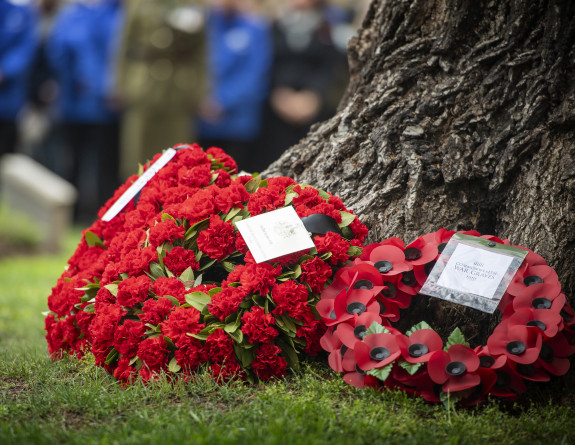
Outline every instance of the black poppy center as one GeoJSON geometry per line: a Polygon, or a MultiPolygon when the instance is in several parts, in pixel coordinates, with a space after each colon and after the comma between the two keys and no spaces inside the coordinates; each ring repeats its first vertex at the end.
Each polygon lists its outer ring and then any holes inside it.
{"type": "Polygon", "coordinates": [[[544,280],[540,277],[536,275],[531,275],[524,278],[524,283],[526,286],[530,286],[535,284],[539,284],[544,282],[544,280]]]}
{"type": "Polygon", "coordinates": [[[413,271],[407,271],[402,274],[402,280],[401,278],[402,283],[406,285],[407,286],[412,286],[416,283],[416,279],[414,274],[413,271]]]}
{"type": "Polygon", "coordinates": [[[481,356],[480,359],[480,366],[484,368],[491,368],[495,362],[495,360],[493,357],[489,356],[481,356]]]}
{"type": "Polygon", "coordinates": [[[380,346],[371,349],[369,354],[371,359],[375,361],[380,361],[384,360],[390,356],[390,352],[387,348],[380,346]]]}
{"type": "Polygon", "coordinates": [[[357,337],[358,339],[362,339],[365,337],[367,329],[365,325],[358,325],[360,326],[356,326],[353,332],[356,338],[357,337]]]}
{"type": "Polygon", "coordinates": [[[547,362],[551,362],[554,358],[555,356],[553,348],[547,344],[543,343],[541,349],[539,356],[541,359],[547,362]]]}
{"type": "Polygon", "coordinates": [[[562,310],[560,313],[560,314],[562,318],[565,323],[571,323],[572,319],[572,316],[566,312],[562,310]]]}
{"type": "Polygon", "coordinates": [[[366,279],[361,279],[363,280],[359,280],[354,284],[353,288],[356,289],[372,289],[374,286],[372,282],[366,279]]]}
{"type": "Polygon", "coordinates": [[[436,261],[432,261],[430,262],[425,264],[424,269],[424,271],[425,275],[429,275],[431,272],[436,263],[436,261]]]}
{"type": "Polygon", "coordinates": [[[344,345],[342,345],[340,350],[340,354],[342,358],[343,358],[348,349],[348,347],[344,345]]]}
{"type": "Polygon", "coordinates": [[[546,324],[543,322],[539,320],[532,320],[526,323],[527,326],[534,326],[539,328],[544,331],[546,330],[546,324]]]}
{"type": "Polygon", "coordinates": [[[356,364],[356,372],[361,375],[366,375],[366,372],[363,370],[356,364]]]}
{"type": "Polygon", "coordinates": [[[336,311],[332,310],[329,315],[329,318],[333,320],[335,320],[337,318],[335,314],[335,312],[336,311]]]}
{"type": "Polygon", "coordinates": [[[428,347],[424,344],[418,343],[414,343],[408,347],[408,352],[410,356],[415,357],[415,358],[420,357],[428,353],[429,351],[428,347]]]}
{"type": "Polygon", "coordinates": [[[420,249],[413,247],[405,249],[404,254],[406,259],[411,261],[416,260],[422,257],[422,253],[420,249]]]}
{"type": "Polygon", "coordinates": [[[550,309],[552,305],[551,299],[550,301],[549,299],[542,297],[538,298],[537,298],[532,301],[532,306],[536,309],[550,309]]]}
{"type": "Polygon", "coordinates": [[[346,309],[349,314],[358,314],[358,315],[366,311],[367,309],[365,305],[363,303],[359,302],[353,302],[349,304],[348,304],[346,309]]]}
{"type": "Polygon", "coordinates": [[[382,291],[382,295],[386,298],[393,299],[396,297],[397,293],[397,287],[393,284],[390,282],[385,281],[383,285],[388,287],[382,291]]]}
{"type": "Polygon", "coordinates": [[[377,261],[374,265],[375,268],[381,273],[386,273],[392,270],[393,266],[391,262],[383,260],[379,261],[377,261]]]}
{"type": "Polygon", "coordinates": [[[523,342],[519,341],[511,341],[513,342],[509,342],[506,346],[506,349],[510,354],[515,355],[519,355],[523,354],[526,350],[526,346],[523,342]]]}
{"type": "Polygon", "coordinates": [[[445,248],[447,245],[447,243],[445,242],[442,243],[437,246],[438,253],[442,253],[445,248]]]}
{"type": "Polygon", "coordinates": [[[463,363],[459,361],[455,361],[448,363],[445,369],[445,370],[449,375],[454,376],[459,376],[465,373],[466,371],[466,365],[463,363]]]}

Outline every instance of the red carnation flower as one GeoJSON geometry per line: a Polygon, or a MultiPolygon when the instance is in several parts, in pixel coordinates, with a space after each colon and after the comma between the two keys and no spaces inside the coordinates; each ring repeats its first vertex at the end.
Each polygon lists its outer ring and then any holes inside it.
{"type": "Polygon", "coordinates": [[[102,342],[111,345],[114,338],[115,331],[121,318],[127,313],[118,305],[107,304],[102,306],[96,311],[96,315],[90,326],[90,333],[93,338],[98,339],[102,342]]]}
{"type": "Polygon", "coordinates": [[[163,321],[174,308],[172,301],[170,299],[162,297],[156,300],[152,298],[145,301],[142,309],[143,313],[138,315],[142,323],[146,324],[157,325],[163,321]]]}
{"type": "Polygon", "coordinates": [[[250,343],[269,343],[278,335],[278,331],[272,327],[275,323],[275,320],[271,313],[266,314],[263,308],[255,306],[249,311],[244,313],[241,318],[241,321],[243,325],[241,329],[243,334],[247,337],[250,343]]]}
{"type": "Polygon", "coordinates": [[[117,366],[113,373],[114,377],[118,380],[124,384],[128,384],[134,382],[137,376],[137,372],[135,368],[129,365],[130,361],[131,361],[131,357],[122,357],[119,361],[117,366]]]}
{"type": "Polygon", "coordinates": [[[185,304],[185,295],[186,291],[184,283],[180,279],[173,277],[160,277],[154,281],[151,287],[152,292],[159,297],[170,296],[176,298],[180,304],[185,304]]]}
{"type": "Polygon", "coordinates": [[[159,334],[159,336],[147,338],[141,342],[138,348],[137,356],[142,360],[149,371],[158,371],[167,366],[167,361],[168,353],[167,344],[163,336],[159,334]]]}
{"type": "Polygon", "coordinates": [[[179,183],[180,183],[189,187],[205,187],[209,185],[212,177],[211,166],[210,164],[203,164],[189,168],[184,166],[178,171],[179,183]]]}
{"type": "Polygon", "coordinates": [[[275,267],[268,263],[262,263],[258,264],[247,264],[244,266],[241,265],[237,266],[235,270],[229,274],[227,279],[221,283],[225,286],[238,281],[245,289],[249,293],[258,293],[261,295],[267,295],[272,287],[275,283],[277,277],[281,274],[282,270],[280,266],[275,266],[275,267]]]}
{"type": "Polygon", "coordinates": [[[114,338],[114,348],[122,355],[133,357],[137,352],[139,344],[141,341],[145,331],[145,327],[141,322],[128,319],[124,321],[124,323],[117,327],[114,338]]]}
{"type": "Polygon", "coordinates": [[[175,220],[171,219],[167,219],[159,223],[150,228],[149,237],[149,242],[153,247],[157,247],[163,243],[167,241],[173,242],[176,239],[183,239],[185,234],[185,228],[177,224],[175,220]]]}
{"type": "Polygon", "coordinates": [[[225,214],[229,212],[233,207],[238,208],[244,208],[243,202],[247,202],[250,197],[244,186],[237,184],[232,184],[232,185],[222,190],[216,195],[215,200],[216,205],[221,212],[225,214]]]}
{"type": "Polygon", "coordinates": [[[320,340],[326,331],[326,325],[320,321],[322,320],[315,320],[311,311],[308,311],[305,317],[305,324],[297,327],[296,333],[297,337],[305,339],[306,343],[304,350],[305,353],[310,356],[316,356],[321,350],[320,340]]]}
{"type": "Polygon", "coordinates": [[[275,345],[269,344],[264,344],[258,348],[255,359],[251,364],[253,370],[257,377],[262,381],[268,381],[273,378],[278,378],[285,375],[287,367],[287,362],[283,357],[279,356],[281,349],[275,345]]]}
{"type": "Polygon", "coordinates": [[[214,363],[222,363],[235,361],[235,354],[233,348],[233,341],[223,329],[217,329],[207,336],[204,347],[207,359],[214,363]]]}
{"type": "Polygon", "coordinates": [[[220,291],[211,296],[211,301],[208,305],[208,309],[211,314],[223,321],[230,315],[235,313],[239,310],[239,306],[242,302],[247,294],[246,290],[241,287],[225,287],[220,291]]]}
{"type": "Polygon", "coordinates": [[[168,317],[167,320],[162,323],[162,333],[170,339],[178,347],[182,344],[184,344],[188,333],[192,334],[196,334],[203,329],[205,325],[199,322],[200,320],[200,312],[191,306],[190,308],[177,308],[172,311],[168,317]]]}
{"type": "Polygon", "coordinates": [[[174,355],[179,365],[187,372],[191,372],[197,369],[200,364],[204,361],[204,354],[202,345],[200,341],[189,336],[186,336],[181,339],[178,346],[178,350],[176,350],[174,355]]]}
{"type": "Polygon", "coordinates": [[[349,258],[347,252],[349,249],[349,242],[347,241],[339,235],[333,232],[329,232],[325,235],[319,235],[314,238],[314,243],[320,255],[329,252],[333,255],[328,259],[330,263],[334,265],[346,262],[349,258]]]}
{"type": "Polygon", "coordinates": [[[142,273],[149,272],[149,266],[151,262],[157,260],[157,252],[155,248],[150,246],[144,248],[128,252],[122,259],[119,264],[118,270],[123,273],[128,273],[131,277],[142,273]]]}
{"type": "Polygon", "coordinates": [[[192,224],[203,220],[216,213],[214,198],[216,194],[215,190],[211,188],[204,189],[201,189],[187,199],[182,203],[167,206],[163,211],[177,219],[185,218],[192,224]]]}
{"type": "Polygon", "coordinates": [[[142,275],[137,277],[130,277],[120,282],[118,285],[117,301],[121,306],[130,308],[139,303],[145,301],[148,297],[149,288],[152,280],[146,275],[142,275]]]}
{"type": "Polygon", "coordinates": [[[217,162],[221,164],[231,173],[237,173],[237,165],[233,158],[227,154],[226,154],[224,150],[218,147],[211,147],[206,150],[206,153],[212,156],[217,162]]]}
{"type": "Polygon", "coordinates": [[[203,253],[216,260],[220,261],[235,251],[235,229],[231,223],[222,221],[220,217],[216,215],[210,217],[210,223],[208,228],[200,232],[197,242],[198,247],[203,253]]]}
{"type": "Polygon", "coordinates": [[[301,264],[302,274],[300,280],[309,285],[313,293],[319,293],[324,287],[326,282],[333,274],[331,267],[318,257],[314,257],[305,261],[301,264]]]}
{"type": "Polygon", "coordinates": [[[475,352],[470,348],[464,345],[458,344],[453,344],[447,352],[440,350],[435,352],[429,360],[427,367],[430,378],[436,383],[442,385],[443,392],[448,392],[461,391],[476,386],[480,383],[481,379],[477,372],[480,362],[479,358],[475,352]]]}
{"type": "Polygon", "coordinates": [[[274,285],[272,292],[272,298],[277,307],[272,311],[274,315],[279,315],[286,314],[298,320],[302,319],[304,315],[308,313],[309,309],[307,304],[308,294],[306,287],[291,281],[286,281],[286,282],[274,285]]]}
{"type": "Polygon", "coordinates": [[[179,276],[189,267],[196,271],[199,267],[199,263],[195,262],[195,254],[192,250],[188,250],[178,246],[168,251],[163,258],[163,261],[165,265],[174,275],[179,276]]]}
{"type": "Polygon", "coordinates": [[[256,192],[252,194],[247,205],[248,210],[251,216],[255,216],[267,211],[271,211],[284,206],[285,202],[285,190],[280,191],[270,187],[260,187],[256,192]]]}

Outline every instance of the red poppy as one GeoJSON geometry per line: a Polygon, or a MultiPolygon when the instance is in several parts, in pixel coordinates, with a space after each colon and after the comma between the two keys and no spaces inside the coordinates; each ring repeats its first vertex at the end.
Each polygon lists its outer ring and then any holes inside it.
{"type": "Polygon", "coordinates": [[[337,328],[337,335],[341,342],[347,347],[353,349],[356,342],[363,340],[367,331],[371,326],[373,322],[380,324],[382,320],[379,315],[371,312],[366,312],[355,316],[347,322],[339,324],[337,328]]]}
{"type": "Polygon", "coordinates": [[[560,292],[561,287],[556,272],[550,267],[546,265],[536,265],[532,266],[525,262],[526,265],[518,270],[506,291],[515,296],[526,295],[532,296],[536,295],[555,295],[560,292]]]}
{"type": "Polygon", "coordinates": [[[526,391],[526,386],[523,380],[511,364],[511,362],[507,362],[503,367],[495,370],[497,378],[489,393],[498,397],[503,397],[512,400],[516,399],[518,394],[520,394],[526,391]]]}
{"type": "Polygon", "coordinates": [[[409,336],[401,335],[397,336],[397,341],[401,351],[402,356],[408,363],[419,363],[427,361],[433,353],[439,350],[444,346],[440,336],[433,329],[421,329],[414,332],[409,336]]]}
{"type": "Polygon", "coordinates": [[[401,291],[398,288],[398,283],[401,277],[399,274],[394,277],[390,277],[385,279],[383,283],[384,288],[383,288],[378,297],[379,298],[391,302],[395,304],[401,308],[407,308],[411,303],[411,299],[412,295],[401,291]]]}
{"type": "Polygon", "coordinates": [[[372,334],[365,337],[363,341],[356,344],[354,350],[355,358],[359,368],[365,371],[376,368],[381,368],[393,362],[401,353],[397,343],[396,336],[390,333],[383,333],[379,334],[372,334]]]}
{"type": "Polygon", "coordinates": [[[372,290],[358,289],[348,289],[342,289],[335,299],[322,299],[317,303],[316,308],[319,314],[326,323],[327,326],[331,326],[353,319],[354,315],[359,315],[365,312],[369,312],[379,314],[380,308],[379,304],[375,299],[372,290]]]}
{"type": "Polygon", "coordinates": [[[409,265],[414,266],[424,265],[436,259],[438,255],[438,250],[437,245],[433,242],[428,242],[422,237],[420,237],[405,247],[404,252],[405,258],[409,265]]]}
{"type": "Polygon", "coordinates": [[[510,363],[509,365],[515,368],[516,371],[523,379],[531,381],[540,382],[548,382],[550,379],[550,375],[537,362],[529,364],[510,363]]]}
{"type": "Polygon", "coordinates": [[[372,290],[374,295],[383,289],[383,280],[380,274],[372,265],[365,263],[354,263],[353,265],[341,268],[335,273],[332,284],[321,291],[321,299],[335,298],[343,288],[350,288],[372,290]]]}
{"type": "Polygon", "coordinates": [[[509,309],[504,313],[503,320],[506,320],[509,326],[513,326],[517,325],[522,326],[530,326],[540,329],[543,335],[547,338],[554,337],[562,326],[563,321],[558,311],[556,312],[552,310],[546,309],[523,308],[513,311],[513,308],[509,307],[509,309]]]}
{"type": "Polygon", "coordinates": [[[369,260],[373,265],[381,274],[383,277],[387,278],[392,277],[401,273],[412,270],[412,266],[407,261],[403,250],[397,246],[391,245],[381,245],[370,251],[369,260]]]}
{"type": "Polygon", "coordinates": [[[443,392],[449,392],[460,391],[477,386],[481,380],[480,376],[477,372],[480,362],[479,358],[475,352],[470,348],[461,344],[454,344],[446,352],[442,350],[436,351],[430,358],[427,366],[430,378],[436,383],[441,384],[443,392]]]}
{"type": "Polygon", "coordinates": [[[516,363],[527,364],[533,363],[538,357],[541,349],[542,339],[541,331],[539,328],[526,326],[509,326],[502,322],[495,330],[488,340],[487,345],[491,353],[497,355],[506,355],[508,359],[516,363]]]}
{"type": "Polygon", "coordinates": [[[532,296],[528,295],[521,295],[513,298],[513,309],[516,311],[526,308],[530,309],[549,310],[559,313],[564,306],[566,301],[565,294],[559,292],[555,296],[548,294],[536,295],[532,296]]]}
{"type": "Polygon", "coordinates": [[[575,352],[575,345],[571,345],[565,336],[561,333],[551,339],[546,339],[542,345],[537,364],[543,368],[552,375],[559,376],[566,374],[570,367],[570,360],[567,358],[575,352]]]}
{"type": "Polygon", "coordinates": [[[379,243],[374,243],[364,246],[362,253],[359,258],[360,260],[365,261],[369,261],[370,256],[373,250],[381,246],[389,245],[397,247],[403,250],[405,246],[404,242],[400,238],[394,237],[390,237],[379,243]]]}
{"type": "Polygon", "coordinates": [[[344,381],[352,386],[360,388],[367,387],[376,387],[380,385],[377,378],[368,374],[357,365],[355,358],[354,351],[351,349],[342,349],[342,367],[345,373],[343,377],[344,381]]]}

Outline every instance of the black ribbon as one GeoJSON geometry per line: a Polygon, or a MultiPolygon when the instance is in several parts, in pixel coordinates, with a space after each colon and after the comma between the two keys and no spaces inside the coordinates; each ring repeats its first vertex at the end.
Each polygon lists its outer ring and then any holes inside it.
{"type": "Polygon", "coordinates": [[[302,221],[307,231],[314,235],[323,235],[329,232],[333,232],[343,236],[343,234],[335,219],[333,217],[323,214],[317,214],[313,214],[306,217],[301,218],[301,222],[302,221]]]}

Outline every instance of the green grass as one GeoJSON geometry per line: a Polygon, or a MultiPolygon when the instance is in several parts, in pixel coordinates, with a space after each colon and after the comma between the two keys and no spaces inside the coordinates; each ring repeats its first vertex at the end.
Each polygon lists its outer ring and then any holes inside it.
{"type": "Polygon", "coordinates": [[[89,361],[81,362],[71,359],[53,362],[48,358],[44,338],[42,312],[46,310],[46,298],[80,236],[78,231],[71,234],[65,252],[57,256],[7,258],[0,260],[0,444],[60,443],[73,444],[101,443],[106,444],[226,444],[245,443],[278,444],[407,444],[418,443],[457,444],[476,443],[535,444],[575,443],[575,392],[568,379],[537,386],[516,404],[491,401],[478,408],[447,411],[442,405],[432,405],[398,392],[358,390],[348,386],[321,362],[307,364],[301,373],[271,384],[252,386],[235,383],[217,385],[205,374],[200,374],[197,382],[170,384],[163,380],[147,386],[138,383],[123,389],[104,370],[94,367],[89,361]]]}

